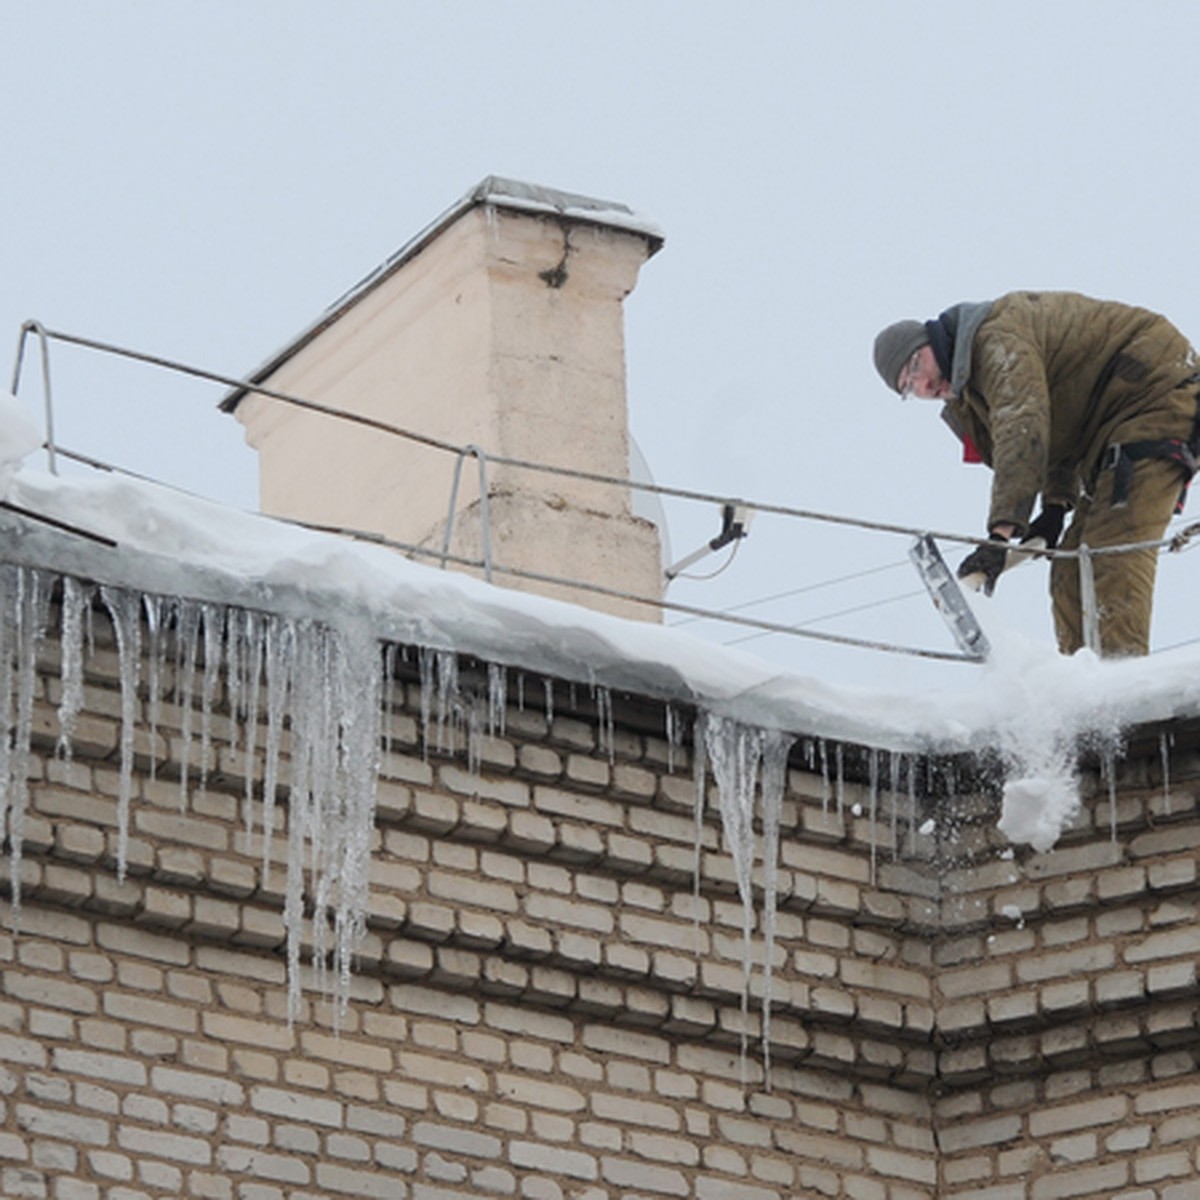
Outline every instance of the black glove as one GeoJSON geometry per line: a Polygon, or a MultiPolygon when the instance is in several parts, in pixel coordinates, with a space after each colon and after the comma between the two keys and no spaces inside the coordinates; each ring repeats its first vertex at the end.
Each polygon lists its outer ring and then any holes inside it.
{"type": "Polygon", "coordinates": [[[989,542],[980,546],[974,551],[960,564],[957,573],[959,579],[967,580],[972,576],[982,576],[981,585],[985,596],[991,596],[998,578],[1005,568],[1008,551],[1008,539],[1002,535],[993,533],[989,542]]]}
{"type": "Polygon", "coordinates": [[[1068,509],[1066,505],[1054,503],[1046,503],[1042,511],[1030,525],[1028,531],[1021,540],[1022,544],[1038,539],[1044,540],[1046,549],[1054,549],[1059,541],[1068,509]]]}

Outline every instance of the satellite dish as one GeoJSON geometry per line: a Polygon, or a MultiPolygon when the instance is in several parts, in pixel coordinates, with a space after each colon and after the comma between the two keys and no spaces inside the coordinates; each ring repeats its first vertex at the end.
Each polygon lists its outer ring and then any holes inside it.
{"type": "MultiPolygon", "coordinates": [[[[651,522],[658,529],[661,564],[664,572],[672,560],[669,533],[666,514],[661,498],[657,493],[634,487],[631,491],[631,509],[634,516],[651,522]]],[[[648,464],[635,439],[629,435],[629,477],[633,482],[641,484],[654,484],[654,480],[648,464]]]]}

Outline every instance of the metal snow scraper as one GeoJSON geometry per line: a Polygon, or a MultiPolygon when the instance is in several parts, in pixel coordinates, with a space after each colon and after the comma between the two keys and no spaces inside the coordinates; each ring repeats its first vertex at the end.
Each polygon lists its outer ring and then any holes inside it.
{"type": "Polygon", "coordinates": [[[910,548],[909,555],[924,583],[934,604],[946,622],[963,654],[976,661],[985,661],[991,652],[990,644],[967,601],[956,579],[947,566],[931,535],[925,533],[910,548]]]}

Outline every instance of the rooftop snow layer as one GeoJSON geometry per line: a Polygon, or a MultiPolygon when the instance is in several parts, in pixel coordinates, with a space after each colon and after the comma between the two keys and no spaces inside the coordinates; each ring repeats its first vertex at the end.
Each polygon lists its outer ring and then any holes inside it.
{"type": "Polygon", "coordinates": [[[1191,647],[1147,659],[1101,661],[1085,651],[1069,659],[1026,641],[1000,638],[988,665],[963,668],[962,687],[913,696],[835,687],[811,677],[780,672],[760,658],[651,623],[626,620],[412,562],[393,550],[243,513],[153,484],[122,477],[62,478],[25,466],[16,472],[6,498],[12,503],[113,538],[116,549],[51,529],[0,509],[0,531],[7,539],[6,558],[106,583],[325,620],[343,626],[365,624],[381,639],[460,652],[503,665],[706,709],[754,725],[892,749],[954,752],[998,745],[1008,749],[1060,742],[1078,732],[1200,714],[1200,649],[1191,647]]]}

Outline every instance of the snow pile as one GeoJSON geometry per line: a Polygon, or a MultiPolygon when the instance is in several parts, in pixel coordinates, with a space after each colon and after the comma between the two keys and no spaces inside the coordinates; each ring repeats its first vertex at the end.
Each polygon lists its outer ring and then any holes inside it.
{"type": "Polygon", "coordinates": [[[1035,851],[1044,852],[1053,848],[1064,830],[1079,812],[1080,804],[1077,782],[1068,763],[1048,763],[1041,773],[1006,781],[1003,792],[1003,806],[998,828],[1011,842],[1030,845],[1035,851]]]}

